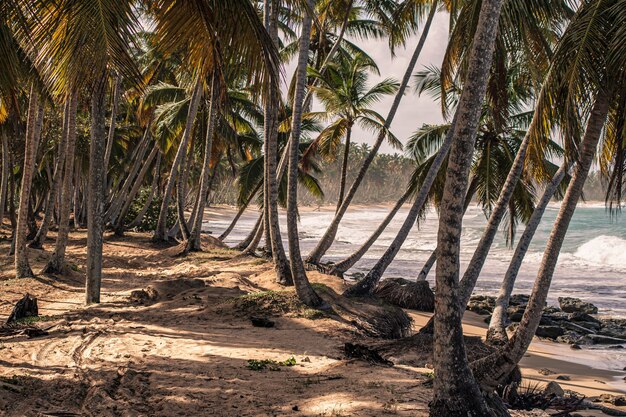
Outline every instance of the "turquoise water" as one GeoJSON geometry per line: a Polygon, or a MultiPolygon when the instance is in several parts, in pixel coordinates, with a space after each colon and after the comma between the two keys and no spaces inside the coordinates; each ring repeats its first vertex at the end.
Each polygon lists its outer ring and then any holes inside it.
{"type": "MultiPolygon", "coordinates": [[[[558,296],[574,296],[597,304],[603,314],[626,317],[626,212],[616,216],[606,211],[603,205],[584,205],[577,208],[566,237],[553,279],[549,303],[556,305],[558,296]]],[[[434,210],[419,227],[413,230],[394,261],[386,271],[385,277],[402,277],[410,279],[418,275],[424,263],[436,246],[438,222],[434,210]]],[[[388,212],[388,207],[378,206],[371,208],[356,208],[349,211],[340,225],[335,243],[328,252],[325,259],[337,261],[354,252],[372,233],[388,212]]],[[[544,249],[558,211],[558,204],[548,208],[520,271],[515,292],[530,293],[542,258],[544,249]]],[[[498,234],[476,287],[476,292],[496,294],[514,251],[507,246],[503,232],[498,234]]],[[[311,250],[321,237],[334,214],[334,209],[302,210],[300,228],[301,249],[304,255],[311,250]]],[[[461,270],[466,267],[482,234],[486,222],[484,213],[477,207],[470,207],[464,219],[462,239],[461,270]]],[[[350,272],[367,272],[382,255],[395,236],[409,209],[403,208],[362,260],[350,272]]],[[[256,213],[246,213],[226,243],[238,243],[248,232],[256,220],[256,213]]],[[[211,221],[211,229],[217,234],[229,224],[231,216],[211,221]]],[[[520,237],[524,226],[519,226],[516,236],[520,237]]],[[[435,276],[432,272],[428,279],[432,282],[435,276]]],[[[287,228],[283,222],[283,232],[287,228]]]]}

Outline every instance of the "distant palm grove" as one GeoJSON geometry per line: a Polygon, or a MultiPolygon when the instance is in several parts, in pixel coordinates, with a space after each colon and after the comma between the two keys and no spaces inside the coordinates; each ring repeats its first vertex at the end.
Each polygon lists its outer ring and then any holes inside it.
{"type": "Polygon", "coordinates": [[[403,215],[397,235],[369,272],[341,295],[346,298],[371,296],[417,221],[436,207],[439,223],[437,248],[419,275],[423,281],[432,267],[436,285],[433,320],[419,332],[433,334],[434,397],[428,406],[432,417],[509,415],[499,394],[525,354],[539,324],[567,229],[591,172],[609,209],[618,210],[624,201],[626,158],[626,0],[2,0],[0,7],[0,137],[2,144],[0,217],[9,229],[16,278],[67,274],[66,248],[71,231],[86,228],[85,303],[100,303],[104,239],[131,230],[151,233],[152,245],[179,246],[181,263],[190,252],[203,251],[201,235],[212,219],[204,211],[211,203],[235,203],[239,212],[219,239],[224,241],[245,210],[258,214],[255,226],[237,247],[243,254],[271,259],[280,285],[293,286],[300,301],[313,309],[330,308],[307,278],[311,269],[340,276],[361,259],[395,216],[403,215]],[[460,322],[496,235],[503,231],[516,250],[497,301],[487,337],[494,353],[469,363],[460,322]],[[513,335],[507,335],[505,313],[521,261],[548,202],[562,200],[523,318],[513,335]],[[389,215],[357,252],[333,264],[324,260],[351,205],[390,201],[389,215]],[[414,126],[412,137],[397,137],[393,128],[397,113],[411,95],[427,95],[439,104],[444,122],[414,126]],[[299,205],[333,204],[332,221],[310,253],[299,252],[299,205]],[[487,215],[487,226],[467,269],[461,274],[459,257],[464,214],[470,201],[476,202],[487,215]],[[389,79],[363,46],[373,39],[386,41],[392,53],[405,47],[412,53],[402,79],[389,79]],[[442,63],[434,67],[416,66],[437,12],[449,16],[449,37],[442,63]],[[43,248],[51,254],[43,271],[33,271],[28,248],[43,248]],[[395,156],[380,153],[382,144],[398,150],[395,156]],[[279,222],[279,210],[286,211],[287,227],[279,222]],[[526,233],[518,237],[514,231],[523,222],[526,233]],[[392,104],[381,113],[382,100],[392,104]],[[57,238],[45,240],[51,229],[57,238]]]}

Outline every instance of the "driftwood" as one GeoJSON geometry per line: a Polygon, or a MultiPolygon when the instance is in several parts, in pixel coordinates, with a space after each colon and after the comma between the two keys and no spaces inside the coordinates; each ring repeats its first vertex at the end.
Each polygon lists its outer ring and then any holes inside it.
{"type": "Polygon", "coordinates": [[[30,294],[26,293],[23,298],[18,301],[14,307],[8,319],[7,318],[6,324],[9,324],[21,319],[28,317],[35,317],[39,316],[38,311],[37,298],[30,296],[30,294]]]}

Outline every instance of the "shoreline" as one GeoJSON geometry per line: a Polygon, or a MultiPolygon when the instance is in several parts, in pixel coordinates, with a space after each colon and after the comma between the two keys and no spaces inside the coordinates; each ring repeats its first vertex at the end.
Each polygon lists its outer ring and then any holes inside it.
{"type": "MultiPolygon", "coordinates": [[[[17,392],[4,390],[0,400],[0,414],[7,409],[7,416],[36,416],[40,412],[62,410],[80,413],[85,406],[105,417],[110,409],[125,411],[148,410],[145,415],[197,415],[213,408],[219,416],[295,415],[348,415],[377,417],[391,410],[400,416],[427,417],[432,390],[427,384],[431,369],[400,361],[390,368],[344,358],[342,346],[348,341],[374,346],[382,340],[358,334],[350,323],[328,318],[317,319],[281,314],[271,319],[277,324],[272,330],[252,327],[249,314],[223,307],[228,299],[271,291],[294,292],[277,285],[271,265],[258,258],[238,256],[237,252],[214,245],[210,237],[203,235],[206,252],[194,253],[183,259],[176,256],[176,249],[151,246],[149,233],[129,233],[123,238],[105,234],[102,305],[83,306],[84,230],[71,233],[67,256],[79,271],[68,276],[13,280],[7,241],[0,241],[0,320],[6,319],[13,305],[26,291],[39,298],[40,314],[47,318],[36,326],[49,329],[49,335],[30,339],[21,334],[1,339],[0,382],[17,388],[17,392]],[[249,370],[249,360],[284,361],[293,356],[297,365],[274,372],[249,370]],[[129,295],[153,285],[161,296],[154,301],[134,302],[129,295]]],[[[597,361],[565,347],[535,339],[521,365],[526,384],[557,382],[563,387],[591,397],[602,394],[623,395],[625,386],[615,382],[620,373],[599,368],[597,361]],[[570,381],[556,380],[559,375],[569,375],[570,381]],[[541,375],[543,368],[549,369],[555,374],[541,375]]],[[[467,311],[463,324],[467,335],[484,336],[486,327],[484,317],[467,311]]],[[[311,282],[325,284],[339,294],[346,287],[344,280],[309,271],[311,282]]],[[[33,269],[40,270],[50,253],[46,250],[30,250],[33,269]]],[[[417,330],[431,315],[407,310],[417,330]]],[[[53,231],[45,249],[55,240],[53,231]]],[[[528,416],[523,411],[514,416],[528,416]]]]}

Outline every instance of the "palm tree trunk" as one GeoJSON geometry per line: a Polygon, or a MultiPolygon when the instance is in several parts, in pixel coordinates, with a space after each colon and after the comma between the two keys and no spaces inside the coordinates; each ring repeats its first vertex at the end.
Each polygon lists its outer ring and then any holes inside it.
{"type": "MultiPolygon", "coordinates": [[[[235,246],[235,248],[243,251],[246,250],[253,241],[260,228],[263,228],[264,222],[264,215],[262,211],[254,225],[245,239],[235,246]]],[[[256,251],[256,246],[255,249],[256,251]]]]}
{"type": "Polygon", "coordinates": [[[330,273],[336,275],[341,275],[344,273],[357,263],[365,254],[383,232],[412,193],[412,189],[407,189],[394,206],[383,221],[363,245],[355,252],[343,260],[333,265],[330,273]]]}
{"type": "Polygon", "coordinates": [[[77,101],[77,93],[71,92],[67,99],[68,104],[67,111],[67,136],[65,153],[66,157],[64,167],[62,172],[63,178],[60,192],[61,196],[61,202],[59,212],[59,226],[54,250],[42,272],[45,273],[64,273],[65,253],[68,239],[70,222],[70,206],[72,199],[72,181],[74,174],[74,153],[76,141],[76,123],[77,101]]]}
{"type": "MultiPolygon", "coordinates": [[[[306,262],[312,264],[319,264],[322,257],[331,246],[336,235],[339,225],[367,172],[385,138],[384,132],[381,132],[378,137],[370,152],[364,161],[342,204],[322,238],[314,249],[307,257],[306,262]]],[[[428,17],[426,21],[419,41],[414,51],[405,73],[399,89],[385,121],[385,127],[390,127],[409,82],[418,58],[421,53],[436,11],[438,0],[434,0],[428,17]]]]}
{"type": "Polygon", "coordinates": [[[6,133],[3,129],[1,133],[2,149],[2,161],[0,189],[0,227],[2,226],[4,219],[6,203],[7,203],[8,180],[9,174],[9,158],[8,141],[6,133]]]}
{"type": "MultiPolygon", "coordinates": [[[[305,11],[302,24],[302,31],[299,41],[299,52],[293,105],[291,139],[290,141],[287,194],[287,222],[290,264],[291,268],[291,273],[298,298],[305,304],[311,307],[317,307],[323,304],[323,300],[314,292],[307,278],[299,247],[297,198],[299,159],[299,142],[301,130],[304,92],[306,87],[306,71],[309,51],[312,17],[309,11],[305,11]]],[[[313,10],[314,0],[307,0],[310,10],[313,10]]]]}
{"type": "MultiPolygon", "coordinates": [[[[189,147],[180,165],[180,170],[176,190],[177,194],[176,205],[177,209],[178,227],[179,227],[178,231],[184,241],[188,240],[190,233],[187,221],[185,217],[185,210],[187,199],[187,187],[190,168],[190,164],[186,161],[193,161],[193,153],[195,145],[195,135],[193,135],[190,140],[189,147]]],[[[172,237],[171,230],[169,236],[172,237]]]]}
{"type": "Polygon", "coordinates": [[[29,103],[25,145],[25,154],[22,169],[22,176],[20,192],[19,208],[17,220],[17,225],[15,233],[15,264],[16,278],[21,278],[34,277],[28,261],[28,255],[26,245],[28,230],[28,212],[33,175],[36,162],[36,157],[38,144],[37,127],[39,108],[43,108],[43,104],[40,103],[39,96],[33,83],[30,90],[29,97],[29,103]]]}
{"type": "Polygon", "coordinates": [[[372,293],[380,280],[386,269],[391,263],[399,251],[402,245],[408,236],[425,204],[431,188],[453,142],[453,135],[456,124],[456,114],[451,127],[434,160],[409,211],[405,220],[393,241],[379,260],[363,279],[345,291],[343,295],[351,297],[367,295],[372,293]]]}
{"type": "Polygon", "coordinates": [[[197,114],[198,108],[202,94],[202,79],[198,76],[192,95],[189,106],[185,129],[182,136],[176,155],[171,168],[170,174],[163,197],[156,229],[153,237],[153,241],[158,242],[165,242],[168,240],[167,235],[167,215],[170,201],[173,189],[176,183],[178,173],[181,163],[185,156],[193,127],[194,121],[197,114]]]}
{"type": "Polygon", "coordinates": [[[499,345],[506,343],[508,339],[506,331],[507,321],[507,310],[516,279],[523,260],[526,254],[547,207],[569,169],[569,163],[564,162],[547,185],[541,198],[536,206],[530,219],[518,243],[504,278],[497,298],[495,304],[486,338],[489,343],[499,345]]]}
{"type": "Polygon", "coordinates": [[[73,220],[75,228],[81,228],[80,213],[80,186],[81,182],[80,177],[81,172],[80,165],[76,165],[75,170],[74,178],[73,209],[73,220]]]}
{"type": "Polygon", "coordinates": [[[150,169],[152,162],[159,152],[159,146],[155,143],[153,149],[144,162],[143,160],[143,165],[130,191],[124,198],[124,204],[121,209],[116,222],[114,225],[115,234],[118,236],[122,236],[124,232],[124,220],[131,206],[143,183],[146,176],[150,169]]]}
{"type": "Polygon", "coordinates": [[[499,18],[503,0],[483,0],[482,6],[470,53],[468,70],[462,95],[457,109],[453,131],[454,142],[450,151],[443,197],[440,207],[436,277],[434,352],[434,371],[436,376],[433,385],[434,397],[430,405],[430,416],[435,417],[487,416],[492,415],[470,370],[465,350],[461,321],[463,311],[459,303],[460,243],[465,196],[468,188],[468,179],[479,121],[486,90],[487,82],[492,63],[499,18]]]}
{"type": "Polygon", "coordinates": [[[518,328],[507,344],[497,352],[472,364],[474,373],[484,387],[491,388],[497,386],[513,369],[525,354],[539,325],[554,273],[565,237],[589,172],[609,109],[611,94],[604,92],[599,92],[590,116],[582,143],[579,149],[579,154],[575,168],[548,241],[532,292],[528,304],[518,328]]]}
{"type": "MultiPolygon", "coordinates": [[[[266,250],[270,247],[277,276],[277,282],[283,285],[289,285],[293,283],[288,259],[284,250],[280,229],[278,209],[277,157],[278,151],[278,126],[277,113],[280,92],[279,87],[274,81],[270,79],[270,99],[264,110],[265,149],[266,179],[266,210],[267,216],[266,227],[269,227],[269,235],[270,241],[266,243],[266,250]]],[[[274,40],[277,36],[276,20],[270,17],[278,12],[278,2],[272,2],[266,1],[264,5],[265,22],[274,40]],[[274,24],[269,23],[274,20],[274,24]]]]}
{"type": "MultiPolygon", "coordinates": [[[[425,281],[432,267],[436,261],[437,255],[437,249],[435,249],[427,260],[419,274],[416,281],[425,281]]],[[[465,214],[476,191],[478,183],[478,178],[474,177],[471,182],[469,187],[465,198],[464,209],[464,214],[465,214]]]]}
{"type": "Polygon", "coordinates": [[[128,226],[128,228],[133,228],[139,226],[142,222],[144,217],[151,205],[154,198],[158,192],[158,182],[160,169],[161,157],[162,157],[161,153],[158,153],[157,160],[154,169],[152,182],[151,187],[151,191],[146,200],[143,206],[135,218],[128,226]]]}
{"type": "Polygon", "coordinates": [[[146,154],[151,137],[150,130],[151,122],[149,122],[145,130],[141,140],[132,155],[131,160],[133,162],[127,175],[121,186],[115,187],[120,189],[115,192],[111,191],[110,203],[108,208],[105,213],[104,218],[105,224],[109,222],[116,224],[118,220],[121,207],[124,205],[128,193],[138,172],[142,166],[144,156],[146,154]]]}
{"type": "Polygon", "coordinates": [[[105,191],[109,189],[110,185],[108,184],[107,177],[108,167],[109,169],[110,158],[114,141],[114,137],[116,125],[116,119],[119,103],[119,98],[121,91],[121,77],[117,76],[114,81],[113,94],[111,110],[111,114],[110,123],[107,140],[106,149],[104,157],[105,171],[104,177],[105,191]]]}
{"type": "Polygon", "coordinates": [[[87,210],[87,227],[88,231],[87,242],[86,277],[85,304],[100,303],[100,298],[102,275],[104,217],[104,182],[106,169],[104,165],[104,157],[106,144],[105,125],[105,96],[106,76],[104,72],[94,89],[91,102],[91,116],[89,166],[89,180],[87,192],[88,201],[87,210]]]}
{"type": "Polygon", "coordinates": [[[347,129],[345,145],[343,158],[341,171],[340,184],[340,189],[337,204],[336,211],[338,211],[343,201],[345,190],[346,181],[348,164],[350,147],[351,133],[352,127],[349,125],[347,129]]]}
{"type": "Polygon", "coordinates": [[[210,165],[212,153],[213,137],[219,109],[218,104],[220,93],[219,81],[217,71],[212,76],[211,95],[205,143],[205,150],[199,190],[196,202],[195,217],[192,216],[193,221],[191,231],[185,248],[185,252],[201,250],[201,236],[202,222],[204,215],[204,210],[207,198],[206,197],[209,188],[210,174],[210,165]]]}
{"type": "Polygon", "coordinates": [[[243,250],[242,254],[247,255],[254,255],[256,250],[263,235],[265,224],[263,217],[265,217],[263,213],[259,218],[255,227],[251,235],[252,239],[251,239],[249,244],[243,250]]]}
{"type": "Polygon", "coordinates": [[[54,208],[61,183],[66,155],[66,147],[68,131],[68,122],[70,99],[68,98],[65,103],[64,108],[64,113],[61,140],[59,144],[57,157],[54,170],[52,183],[48,194],[44,216],[40,226],[35,237],[28,246],[31,248],[42,248],[44,242],[54,213],[54,208]]]}
{"type": "Polygon", "coordinates": [[[220,235],[218,239],[222,241],[231,233],[238,221],[243,214],[254,197],[263,184],[264,183],[260,182],[259,183],[252,192],[244,204],[242,204],[232,221],[225,231],[220,235]]]}

